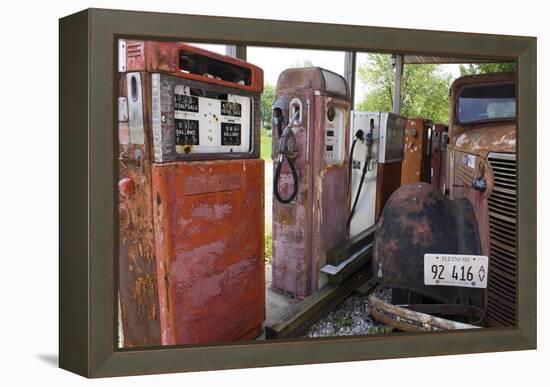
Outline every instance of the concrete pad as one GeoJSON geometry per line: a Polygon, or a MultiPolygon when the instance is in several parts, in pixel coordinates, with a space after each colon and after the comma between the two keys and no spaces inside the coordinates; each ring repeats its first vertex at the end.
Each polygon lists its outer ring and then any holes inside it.
{"type": "MultiPolygon", "coordinates": [[[[271,267],[267,267],[265,275],[266,283],[266,319],[263,324],[263,328],[267,325],[273,325],[273,323],[279,320],[296,304],[300,302],[300,299],[292,297],[276,290],[272,286],[272,282],[271,267]]],[[[262,329],[262,334],[255,339],[257,340],[265,340],[265,329],[262,329]]]]}

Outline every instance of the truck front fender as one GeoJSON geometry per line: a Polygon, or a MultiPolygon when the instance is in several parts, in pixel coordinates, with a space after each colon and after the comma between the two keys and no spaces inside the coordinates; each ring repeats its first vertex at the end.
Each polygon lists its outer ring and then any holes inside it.
{"type": "Polygon", "coordinates": [[[432,185],[424,183],[414,183],[402,186],[394,192],[385,205],[375,233],[373,256],[373,273],[383,285],[396,289],[407,290],[446,303],[472,304],[481,307],[483,302],[483,293],[481,289],[474,289],[444,286],[424,286],[424,253],[449,254],[480,254],[480,240],[472,207],[466,199],[451,200],[444,196],[432,185]]]}

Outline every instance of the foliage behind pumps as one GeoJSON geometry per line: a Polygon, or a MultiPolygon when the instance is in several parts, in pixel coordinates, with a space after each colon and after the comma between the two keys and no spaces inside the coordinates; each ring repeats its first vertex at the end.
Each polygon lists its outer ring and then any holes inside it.
{"type": "MultiPolygon", "coordinates": [[[[414,65],[405,65],[402,80],[402,109],[401,114],[407,117],[421,117],[430,119],[435,122],[448,123],[450,101],[449,100],[449,90],[453,79],[451,74],[444,72],[441,66],[434,64],[416,64],[414,65]]],[[[366,88],[366,97],[356,105],[356,110],[367,111],[392,111],[393,105],[393,96],[395,72],[391,62],[391,55],[385,54],[368,54],[366,61],[359,65],[358,78],[366,88]]]]}

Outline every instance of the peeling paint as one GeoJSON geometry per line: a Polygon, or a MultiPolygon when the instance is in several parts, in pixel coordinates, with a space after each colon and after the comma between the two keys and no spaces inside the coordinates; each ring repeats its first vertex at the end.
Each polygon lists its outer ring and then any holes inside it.
{"type": "Polygon", "coordinates": [[[409,291],[444,302],[453,303],[460,301],[467,303],[474,300],[482,304],[482,289],[424,286],[424,254],[429,253],[456,254],[480,254],[480,242],[473,208],[464,200],[451,200],[442,195],[435,186],[425,183],[417,183],[402,186],[392,194],[382,211],[375,235],[373,254],[373,270],[377,272],[382,284],[389,287],[409,291]]]}
{"type": "MultiPolygon", "coordinates": [[[[273,253],[272,266],[273,284],[275,288],[288,292],[300,298],[305,297],[324,285],[324,280],[319,275],[320,267],[326,259],[326,251],[345,241],[347,237],[347,219],[349,211],[348,174],[347,162],[348,158],[348,149],[344,149],[344,163],[328,167],[325,161],[325,132],[327,125],[327,103],[349,113],[350,105],[346,97],[333,94],[325,90],[325,83],[321,71],[317,68],[287,70],[279,77],[275,98],[284,101],[302,101],[302,120],[293,126],[295,150],[298,150],[295,160],[295,164],[299,181],[297,197],[293,202],[286,204],[273,200],[273,253]]],[[[281,197],[289,197],[293,187],[293,181],[290,169],[286,162],[282,165],[279,183],[281,197]]],[[[343,132],[343,143],[348,143],[349,135],[349,119],[345,113],[343,132]]],[[[273,130],[273,144],[278,142],[278,132],[273,130]]],[[[273,159],[278,156],[276,147],[273,147],[273,159]]],[[[285,119],[288,119],[288,110],[284,110],[285,119]]]]}
{"type": "Polygon", "coordinates": [[[225,216],[229,215],[232,209],[232,202],[221,204],[208,205],[210,204],[201,203],[192,207],[192,215],[193,217],[206,219],[211,222],[211,221],[215,221],[225,217],[225,216]]]}
{"type": "Polygon", "coordinates": [[[516,124],[503,123],[497,125],[495,124],[472,127],[457,138],[456,143],[456,150],[471,154],[475,154],[484,158],[488,152],[493,152],[516,153],[516,124]]]}
{"type": "Polygon", "coordinates": [[[142,159],[142,164],[132,164],[127,161],[135,158],[137,154],[144,155],[144,146],[127,146],[121,149],[122,154],[121,159],[126,161],[119,164],[121,180],[118,186],[121,191],[119,197],[119,236],[120,242],[119,253],[119,288],[121,308],[121,320],[125,347],[153,345],[159,345],[161,341],[160,334],[159,309],[157,290],[154,254],[154,240],[152,218],[152,199],[149,164],[146,159],[142,159]]]}
{"type": "Polygon", "coordinates": [[[165,291],[161,293],[161,303],[171,306],[161,310],[166,314],[162,324],[163,344],[187,344],[234,340],[258,330],[265,316],[265,284],[263,232],[263,160],[246,160],[246,173],[242,167],[243,160],[183,163],[153,166],[153,180],[162,198],[162,208],[170,211],[155,211],[155,226],[157,230],[157,256],[165,257],[166,281],[165,291]],[[209,180],[201,179],[208,170],[209,180]],[[200,186],[186,187],[197,182],[200,186]]]}

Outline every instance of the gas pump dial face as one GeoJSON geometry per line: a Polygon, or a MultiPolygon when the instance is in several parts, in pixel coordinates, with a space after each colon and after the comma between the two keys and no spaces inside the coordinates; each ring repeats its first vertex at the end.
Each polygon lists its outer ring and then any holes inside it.
{"type": "Polygon", "coordinates": [[[252,102],[249,97],[230,94],[226,95],[225,99],[219,99],[196,95],[192,95],[189,87],[176,85],[174,89],[174,111],[176,143],[176,153],[196,153],[245,152],[249,150],[251,106],[252,102]]]}
{"type": "Polygon", "coordinates": [[[179,156],[198,154],[241,154],[248,153],[252,151],[254,106],[256,96],[247,93],[242,94],[237,90],[197,84],[190,81],[163,74],[154,73],[151,77],[152,101],[152,126],[155,161],[160,162],[175,160],[179,156]]]}
{"type": "Polygon", "coordinates": [[[344,140],[343,136],[344,134],[343,130],[344,126],[344,110],[341,108],[336,108],[332,106],[328,106],[326,112],[327,122],[326,120],[325,137],[325,151],[324,149],[325,162],[330,165],[335,165],[339,164],[343,161],[344,151],[344,140]]]}

